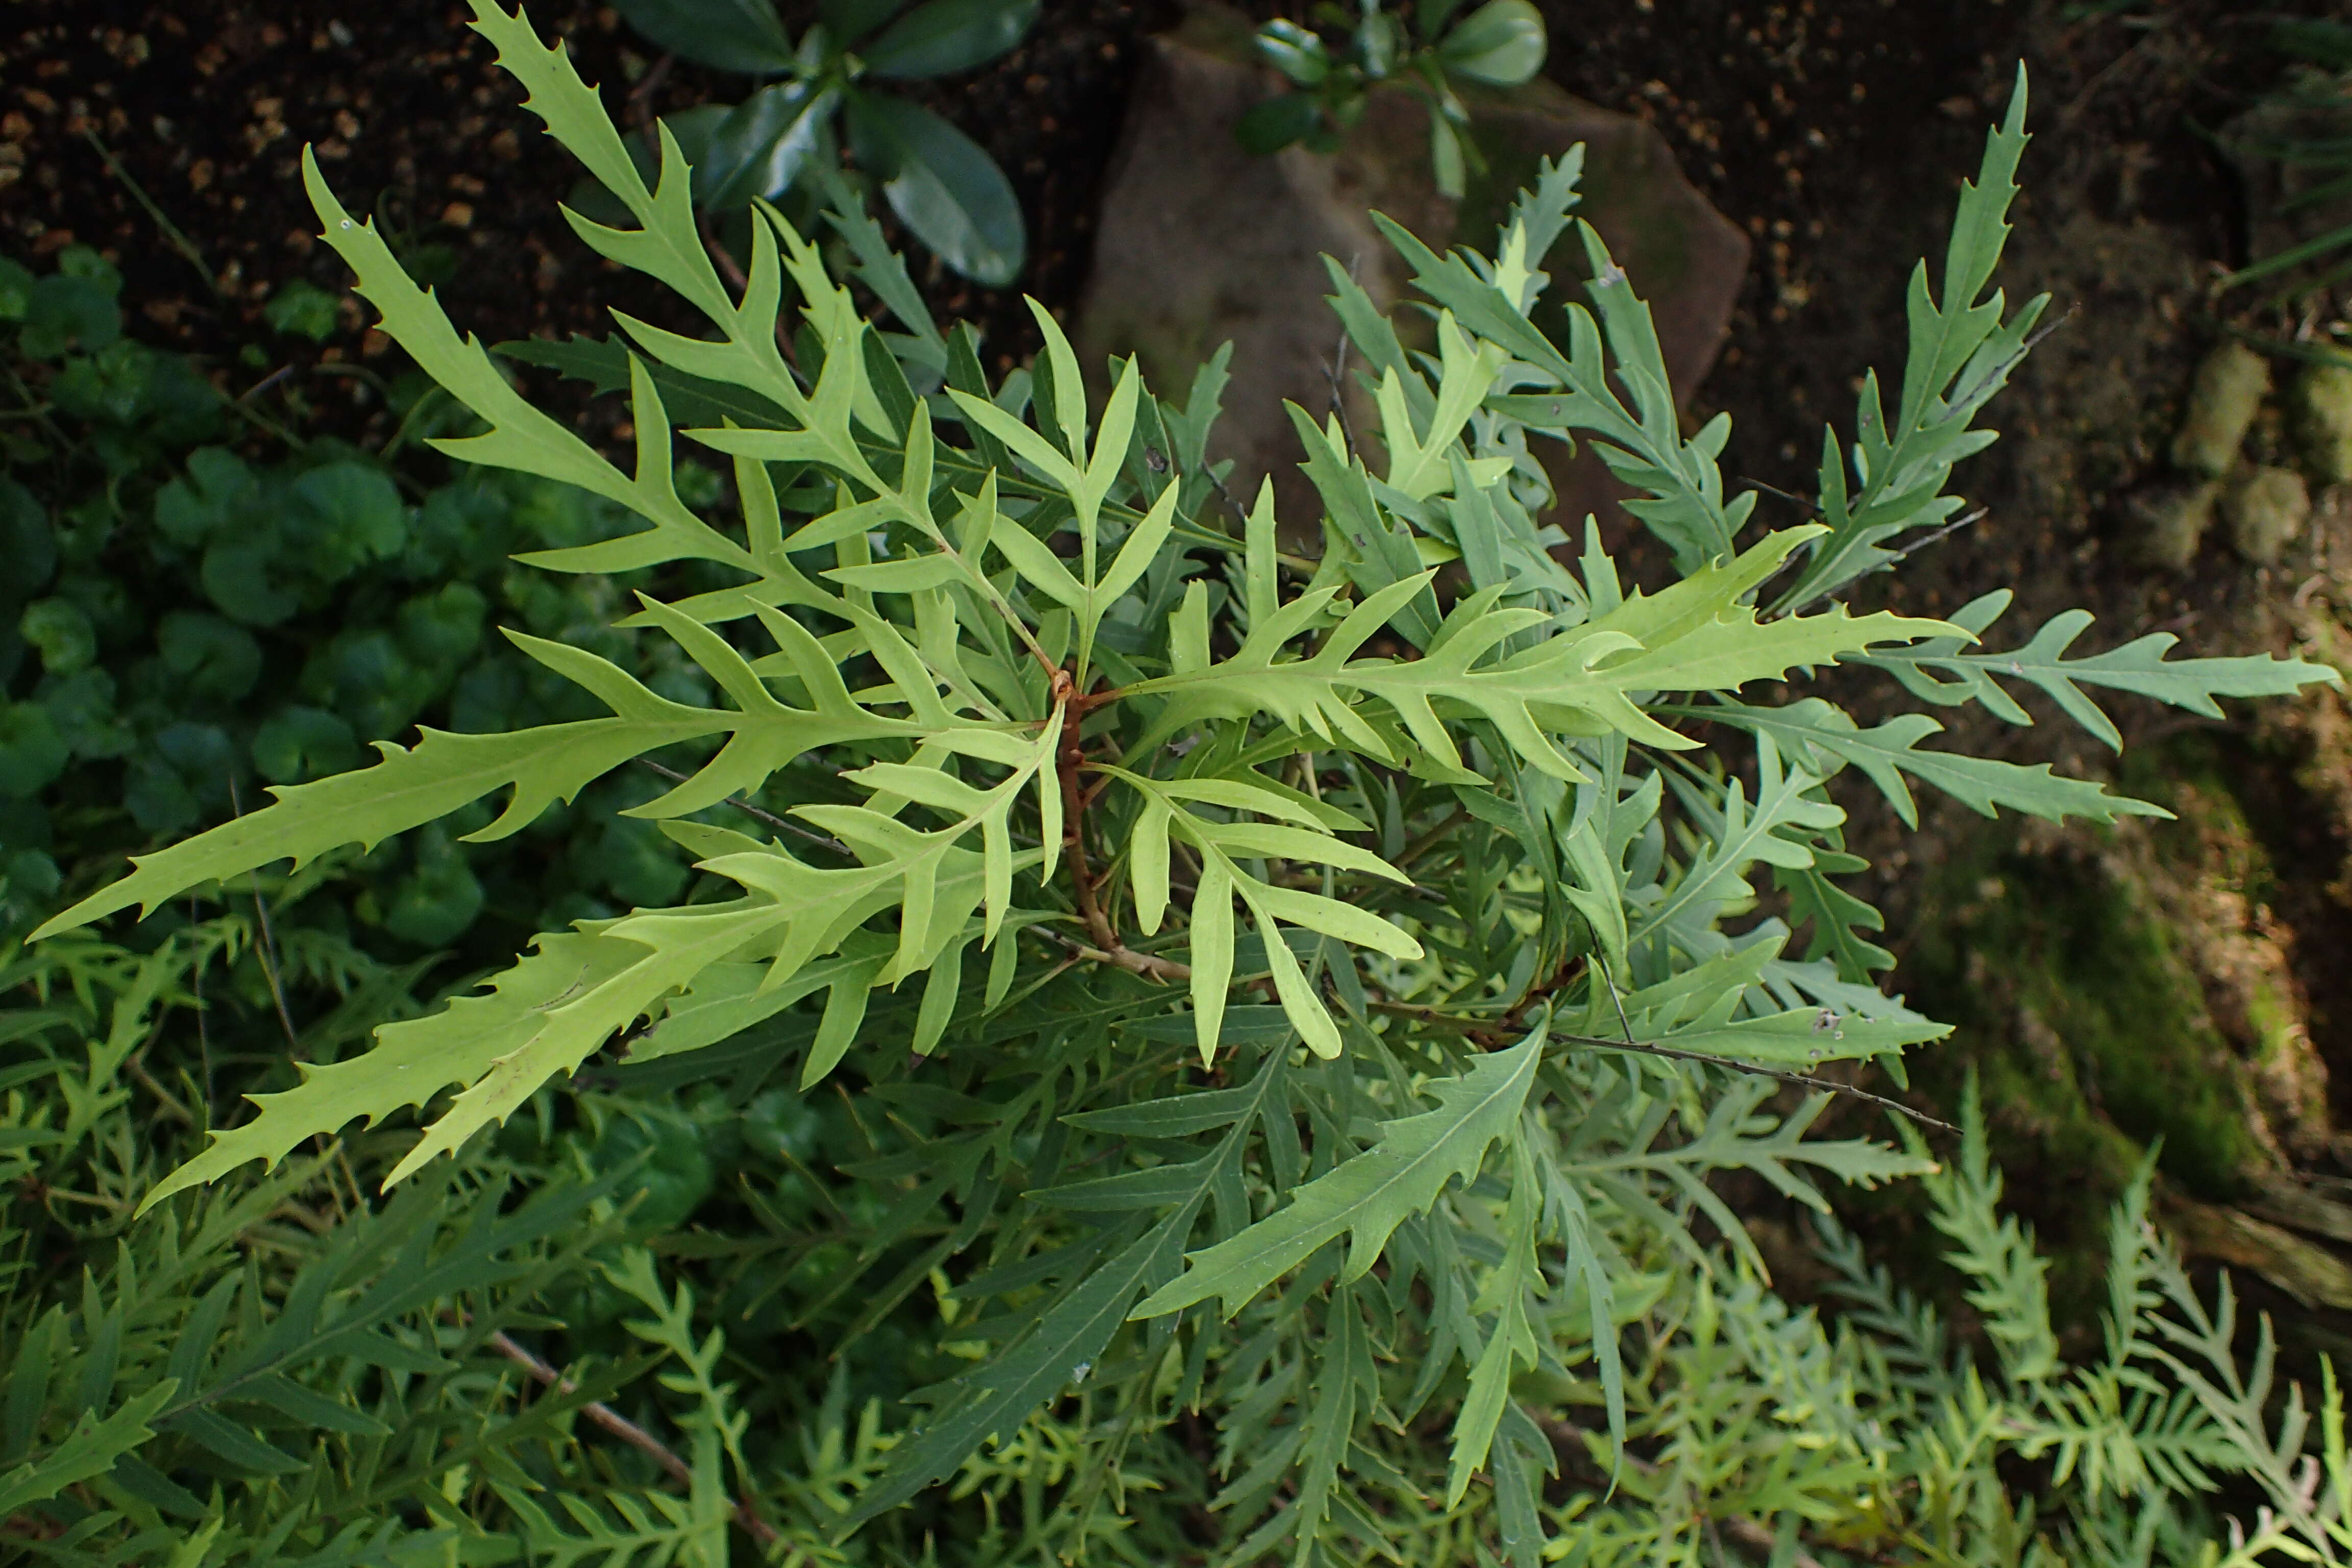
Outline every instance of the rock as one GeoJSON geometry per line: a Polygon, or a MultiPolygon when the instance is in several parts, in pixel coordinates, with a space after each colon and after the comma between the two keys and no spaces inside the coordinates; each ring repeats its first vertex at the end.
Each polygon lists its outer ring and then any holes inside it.
{"type": "Polygon", "coordinates": [[[2188,568],[2210,521],[2222,488],[2218,479],[2165,487],[2133,498],[2126,510],[2131,526],[2130,552],[2146,564],[2178,572],[2188,568]]]}
{"type": "Polygon", "coordinates": [[[2247,431],[2271,383],[2265,359],[2236,340],[2227,340],[2214,349],[2198,367],[2183,424],[2173,440],[2170,456],[2174,466],[2190,474],[2219,479],[2233,467],[2247,431]]]}
{"type": "Polygon", "coordinates": [[[2297,434],[2312,472],[2324,485],[2352,481],[2352,368],[2329,364],[2313,364],[2305,367],[2295,384],[2294,413],[2297,434]]]}
{"type": "MultiPolygon", "coordinates": [[[[1518,186],[1532,182],[1537,161],[1583,142],[1587,149],[1580,216],[1592,222],[1651,305],[1677,394],[1696,385],[1718,350],[1747,263],[1748,240],[1683,180],[1664,137],[1650,125],[1573,100],[1547,82],[1468,97],[1476,142],[1492,165],[1459,205],[1437,195],[1430,173],[1426,110],[1402,87],[1376,90],[1336,153],[1320,154],[1295,146],[1265,158],[1244,152],[1233,132],[1239,116],[1283,85],[1254,55],[1248,19],[1219,4],[1200,4],[1175,32],[1158,37],[1139,79],[1107,186],[1076,338],[1091,374],[1110,354],[1138,353],[1152,386],[1181,404],[1196,368],[1230,339],[1235,369],[1210,457],[1235,461],[1228,489],[1244,499],[1271,473],[1286,532],[1297,538],[1320,512],[1283,404],[1292,400],[1321,420],[1334,399],[1330,370],[1341,339],[1323,255],[1351,271],[1377,308],[1389,312],[1408,294],[1409,270],[1368,216],[1379,209],[1439,251],[1458,239],[1487,250],[1518,186]]],[[[1613,509],[1613,484],[1591,458],[1554,468],[1569,514],[1613,509]]],[[[1571,235],[1551,252],[1552,300],[1573,295],[1585,264],[1571,235]]],[[[1349,371],[1342,407],[1360,439],[1377,435],[1378,415],[1349,371]]],[[[1407,313],[1398,323],[1407,336],[1427,328],[1407,313]]]]}
{"type": "Polygon", "coordinates": [[[2280,468],[2258,468],[2250,472],[2229,489],[2221,504],[2231,530],[2231,542],[2243,559],[2259,565],[2275,564],[2287,543],[2300,535],[2311,513],[2311,500],[2301,474],[2280,468]]]}

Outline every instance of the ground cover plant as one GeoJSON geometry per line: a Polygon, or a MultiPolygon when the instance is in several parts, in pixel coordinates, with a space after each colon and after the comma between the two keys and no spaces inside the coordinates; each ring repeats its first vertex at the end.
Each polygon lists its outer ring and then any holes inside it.
{"type": "MultiPolygon", "coordinates": [[[[125,335],[118,272],[93,251],[68,247],[43,273],[0,259],[0,362],[6,369],[8,475],[0,479],[0,527],[12,569],[0,585],[0,870],[16,916],[56,896],[61,879],[259,803],[267,784],[303,782],[356,765],[368,742],[399,736],[419,719],[467,731],[586,715],[594,702],[487,632],[492,616],[603,648],[655,687],[692,700],[706,695],[699,671],[681,658],[650,663],[604,627],[631,579],[603,579],[584,596],[513,565],[518,551],[586,543],[625,531],[625,512],[583,492],[531,476],[399,460],[400,452],[465,416],[415,374],[388,391],[404,416],[385,450],[367,454],[331,437],[306,440],[253,405],[216,392],[196,362],[125,335]]],[[[610,780],[580,816],[560,812],[500,848],[459,848],[445,830],[387,845],[311,893],[303,925],[330,925],[395,960],[474,940],[508,944],[544,924],[674,897],[687,879],[650,826],[620,823],[613,813],[663,788],[654,773],[610,780]]],[[[717,472],[687,467],[679,482],[716,493],[717,472]]]]}
{"type": "Polygon", "coordinates": [[[1925,712],[1863,729],[1825,698],[1772,691],[1837,661],[1879,670],[1924,700],[2024,720],[2027,688],[2111,744],[2116,731],[2085,686],[2205,710],[2330,676],[2269,658],[2169,659],[2166,636],[2070,658],[2087,616],[2004,637],[1998,594],[1938,621],[1850,611],[1843,596],[1964,511],[1947,482],[2042,313],[1987,293],[2024,139],[2022,84],[1962,201],[1941,278],[1914,282],[1911,354],[1892,414],[1867,381],[1853,442],[1825,437],[1817,523],[1759,530],[1716,468],[1728,420],[1682,436],[1645,312],[1573,207],[1573,160],[1524,195],[1489,256],[1436,256],[1393,229],[1434,314],[1434,353],[1412,353],[1335,268],[1336,303],[1378,391],[1378,432],[1297,418],[1327,517],[1318,557],[1283,556],[1268,492],[1237,505],[1203,457],[1224,363],[1172,403],[1114,365],[1099,411],[1049,317],[1040,365],[992,385],[962,330],[941,332],[878,244],[858,245],[855,277],[896,321],[884,334],[805,237],[759,205],[743,289],[730,290],[701,244],[675,142],[648,186],[594,96],[517,16],[476,9],[534,108],[638,226],[577,225],[584,243],[674,288],[722,334],[698,341],[624,319],[624,337],[517,355],[629,391],[638,453],[625,473],[534,407],[309,170],[322,222],[391,333],[483,427],[444,450],[594,493],[646,526],[530,563],[589,574],[705,562],[732,579],[639,605],[624,626],[684,654],[728,705],[655,690],[591,647],[513,631],[515,647],[604,702],[609,714],[509,731],[435,732],[167,849],[45,923],[17,978],[71,996],[19,1073],[26,1151],[114,1085],[175,984],[176,942],[135,961],[81,928],[389,839],[510,790],[490,841],[641,756],[682,776],[643,806],[701,873],[685,902],[550,932],[481,992],[385,1025],[364,1054],[331,1047],[169,1175],[120,1121],[110,1213],[144,1248],[213,1258],[247,1225],[203,1191],[415,1105],[436,1109],[422,1137],[374,1127],[351,1141],[356,1171],[319,1225],[320,1259],[173,1276],[127,1353],[128,1261],[80,1286],[47,1247],[5,1403],[26,1552],[80,1562],[134,1540],[214,1560],[720,1561],[731,1532],[799,1561],[1541,1561],[1557,1554],[1697,1562],[1742,1522],[1774,1550],[2011,1562],[2037,1550],[2131,1562],[2216,1537],[2148,1501],[2247,1471],[2276,1510],[2242,1551],[2340,1552],[2342,1496],[2301,1480],[2302,1419],[2267,1416],[2268,1363],[2240,1379],[2225,1310],[2206,1308],[2126,1205],[2105,1361],[2059,1365],[2028,1239],[1999,1219],[1976,1117],[1936,1200],[1993,1339],[1984,1373],[1827,1232],[1863,1309],[1836,1332],[1775,1300],[1710,1175],[1744,1170],[1816,1206],[1815,1183],[1931,1175],[1925,1144],[1805,1139],[1823,1102],[1775,1098],[1833,1060],[1885,1066],[1944,1032],[1874,986],[1885,965],[1827,785],[1848,764],[1908,816],[1916,784],[1993,810],[2099,819],[2154,810],[2080,778],[1930,748],[1925,712]],[[1535,521],[1549,490],[1528,439],[1592,439],[1677,570],[1654,592],[1625,586],[1594,529],[1571,542],[1535,521]],[[721,1133],[761,1145],[730,1229],[624,1183],[721,1133]],[[845,1370],[895,1360],[929,1376],[911,1415],[760,1353],[815,1324],[845,1370]],[[1595,281],[1561,345],[1528,324],[1555,241],[1581,243],[1595,281]],[[2030,1522],[1993,1464],[2004,1453],[2052,1463],[2051,1518],[2030,1522]],[[677,429],[733,463],[724,499],[680,493],[677,429]],[[572,1384],[494,1342],[509,1330],[542,1337],[572,1384]]]}

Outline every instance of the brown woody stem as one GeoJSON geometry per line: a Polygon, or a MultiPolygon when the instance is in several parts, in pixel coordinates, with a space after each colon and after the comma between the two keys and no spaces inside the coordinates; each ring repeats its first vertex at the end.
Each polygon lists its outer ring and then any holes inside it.
{"type": "MultiPolygon", "coordinates": [[[[583,1415],[611,1435],[650,1457],[663,1470],[682,1485],[691,1486],[694,1475],[688,1462],[648,1432],[598,1401],[582,1406],[583,1415]]],[[[488,1342],[495,1350],[526,1370],[537,1382],[568,1394],[578,1386],[552,1366],[500,1331],[493,1333],[488,1342]]],[[[733,1521],[763,1547],[782,1540],[780,1533],[759,1516],[748,1501],[739,1500],[733,1510],[733,1521]]]]}

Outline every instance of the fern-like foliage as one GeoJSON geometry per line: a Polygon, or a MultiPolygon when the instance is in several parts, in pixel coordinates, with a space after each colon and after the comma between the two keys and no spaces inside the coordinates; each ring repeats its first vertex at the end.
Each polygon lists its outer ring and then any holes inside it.
{"type": "MultiPolygon", "coordinates": [[[[1832,444],[1820,522],[1757,533],[1717,468],[1728,420],[1682,436],[1649,314],[1589,226],[1574,225],[1595,279],[1559,344],[1532,324],[1545,251],[1571,224],[1573,165],[1548,167],[1486,256],[1438,256],[1391,227],[1435,312],[1434,352],[1415,354],[1343,284],[1337,304],[1372,374],[1377,432],[1293,415],[1323,515],[1317,559],[1285,556],[1269,490],[1230,525],[1202,454],[1226,367],[1216,359],[1178,407],[1126,362],[1104,367],[1102,398],[1049,314],[1036,366],[992,386],[964,331],[940,335],[846,206],[839,225],[897,331],[866,321],[811,238],[757,205],[741,288],[722,280],[692,219],[689,169],[667,134],[652,184],[565,54],[491,0],[474,17],[547,128],[635,222],[571,221],[583,244],[666,287],[708,324],[697,337],[621,315],[615,339],[518,354],[626,392],[636,450],[624,468],[531,404],[305,162],[311,200],[384,329],[481,426],[447,453],[580,486],[635,513],[638,531],[526,562],[569,574],[698,564],[731,584],[641,604],[623,627],[672,644],[724,699],[703,707],[659,694],[587,649],[514,635],[520,650],[603,702],[606,716],[500,735],[436,732],[153,856],[47,923],[47,939],[289,858],[298,864],[502,801],[476,840],[511,835],[616,767],[656,759],[683,780],[641,807],[701,873],[688,901],[551,931],[476,993],[381,1029],[373,1052],[317,1063],[143,1196],[145,1205],[412,1106],[431,1115],[388,1179],[411,1183],[617,1044],[625,1074],[831,1078],[874,1110],[871,1155],[840,1168],[883,1196],[833,1235],[801,1321],[842,1309],[853,1342],[928,1285],[955,1310],[965,1360],[828,1500],[842,1532],[1028,1454],[1064,1492],[1020,1541],[1066,1551],[1118,1531],[1125,1455],[1197,1413],[1220,1482],[1203,1500],[1229,1561],[1358,1562],[1452,1531],[1458,1555],[1544,1562],[1552,1436],[1517,1391],[1532,1376],[1590,1390],[1614,1443],[1649,1418],[1614,1326],[1667,1299],[1699,1342],[1837,1412],[1845,1376],[1811,1321],[1705,1283],[1696,1218],[1742,1237],[1708,1178],[1740,1169],[1816,1207],[1821,1176],[1865,1184],[1931,1170],[1917,1152],[1805,1138],[1823,1100],[1780,1116],[1769,1095],[1823,1061],[1886,1060],[1945,1032],[1869,984],[1875,916],[1833,879],[1855,870],[1829,782],[1851,763],[1909,808],[1907,777],[1979,806],[2102,819],[2147,807],[2039,769],[1918,749],[1935,721],[1915,713],[1866,731],[1820,696],[1765,707],[1767,685],[1868,659],[1938,702],[1974,699],[2014,718],[2001,673],[2038,681],[2080,719],[2084,681],[2195,707],[2334,678],[2307,663],[2062,657],[2072,622],[2001,665],[1965,651],[1987,624],[1851,613],[1836,593],[1959,505],[1943,488],[2032,322],[1984,298],[2023,140],[2023,83],[1962,206],[1939,297],[1914,286],[1911,364],[1891,424],[1867,389],[1850,488],[1832,444]],[[1569,566],[1528,432],[1593,438],[1677,563],[1673,583],[1627,587],[1593,526],[1569,566]],[[695,510],[674,482],[679,437],[731,464],[730,504],[695,510]],[[1764,869],[1808,890],[1811,948],[1754,907],[1764,869]],[[1055,1449],[1038,1415],[1073,1401],[1087,1437],[1055,1449]],[[1412,1436],[1424,1416],[1452,1434],[1434,1465],[1412,1436]],[[1755,739],[1710,751],[1692,717],[1755,739]]],[[[287,1367],[395,1354],[385,1329],[442,1254],[388,1218],[384,1291],[341,1308],[295,1291],[253,1351],[216,1363],[203,1350],[238,1302],[234,1276],[205,1298],[169,1396],[105,1408],[43,1449],[56,1476],[152,1427],[245,1465],[300,1464],[266,1434],[327,1413],[287,1367]]],[[[549,1562],[716,1562],[746,1428],[686,1297],[626,1265],[608,1279],[650,1312],[633,1328],[669,1365],[690,1486],[558,1501],[501,1474],[495,1493],[549,1562]]],[[[2205,1429],[2120,1373],[2040,1409],[2042,1447],[2099,1490],[2199,1473],[2205,1429]]],[[[2018,1388],[2051,1384],[2033,1266],[2014,1234],[1979,1226],[1989,1176],[1949,1209],[2018,1388]]],[[[1856,1418],[1811,1448],[1792,1435],[1750,1478],[1765,1513],[1865,1481],[1885,1456],[1856,1418]]],[[[454,1246],[478,1267],[583,1200],[547,1194],[454,1246]]],[[[1963,1377],[1934,1440],[1974,1455],[1992,1395],[1963,1377]]],[[[1945,1377],[1923,1329],[1911,1377],[1945,1377]]],[[[1701,1385],[1689,1421],[1729,1422],[1701,1385]]]]}

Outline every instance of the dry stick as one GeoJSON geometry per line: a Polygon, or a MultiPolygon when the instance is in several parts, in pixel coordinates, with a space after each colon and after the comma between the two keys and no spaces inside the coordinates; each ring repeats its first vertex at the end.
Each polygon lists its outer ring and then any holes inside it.
{"type": "MultiPolygon", "coordinates": [[[[691,1488],[694,1473],[687,1462],[651,1434],[600,1402],[592,1402],[581,1407],[583,1414],[606,1431],[651,1458],[676,1481],[691,1488]]],[[[578,1384],[500,1330],[490,1336],[488,1342],[495,1350],[528,1371],[538,1382],[566,1394],[575,1392],[578,1384]]],[[[732,1511],[733,1521],[763,1547],[782,1540],[779,1532],[758,1515],[748,1500],[738,1500],[732,1511]]]]}
{"type": "Polygon", "coordinates": [[[1114,950],[1101,949],[1078,941],[1059,931],[1042,925],[1029,927],[1037,934],[1063,947],[1075,957],[1094,963],[1109,964],[1151,979],[1173,983],[1189,981],[1192,972],[1190,966],[1122,946],[1114,950]]]}
{"type": "Polygon", "coordinates": [[[1553,1034],[1549,1037],[1581,1047],[1630,1051],[1663,1058],[1717,1066],[1745,1074],[1764,1077],[1811,1091],[1840,1095],[1874,1103],[1924,1124],[1958,1136],[1959,1128],[1919,1111],[1897,1100],[1831,1079],[1815,1078],[1801,1073],[1755,1065],[1728,1058],[1655,1045],[1599,1037],[1553,1034]]]}
{"type": "MultiPolygon", "coordinates": [[[[290,1049],[299,1055],[300,1049],[298,1033],[292,1023],[280,980],[274,933],[255,875],[249,868],[247,878],[256,910],[260,939],[258,952],[274,1004],[290,1049]]],[[[241,819],[243,810],[234,773],[227,778],[233,814],[241,819]]]]}
{"type": "MultiPolygon", "coordinates": [[[[1769,1078],[1814,1092],[1834,1094],[1868,1101],[1955,1135],[1958,1128],[1917,1111],[1901,1102],[1832,1080],[1748,1063],[1733,1058],[1642,1042],[1602,1037],[1591,1037],[1554,1032],[1549,1037],[1565,1044],[1587,1047],[1627,1051],[1670,1059],[1710,1065],[1743,1074],[1769,1078]]],[[[1481,1041],[1497,1041],[1507,1032],[1499,1019],[1490,1022],[1460,1017],[1421,1005],[1373,999],[1369,1005],[1376,1010],[1408,1017],[1481,1041]]]]}
{"type": "Polygon", "coordinates": [[[101,159],[110,174],[123,185],[138,205],[142,206],[162,232],[169,247],[196,268],[210,291],[217,298],[222,289],[198,247],[132,177],[93,130],[85,127],[81,134],[101,159]]]}
{"type": "Polygon", "coordinates": [[[1085,761],[1081,739],[1075,733],[1076,724],[1066,721],[1064,744],[1056,757],[1057,780],[1064,802],[1065,837],[1064,849],[1070,864],[1079,913],[1097,948],[1113,953],[1124,946],[1098,903],[1085,849],[1086,801],[1077,783],[1085,761]]]}

